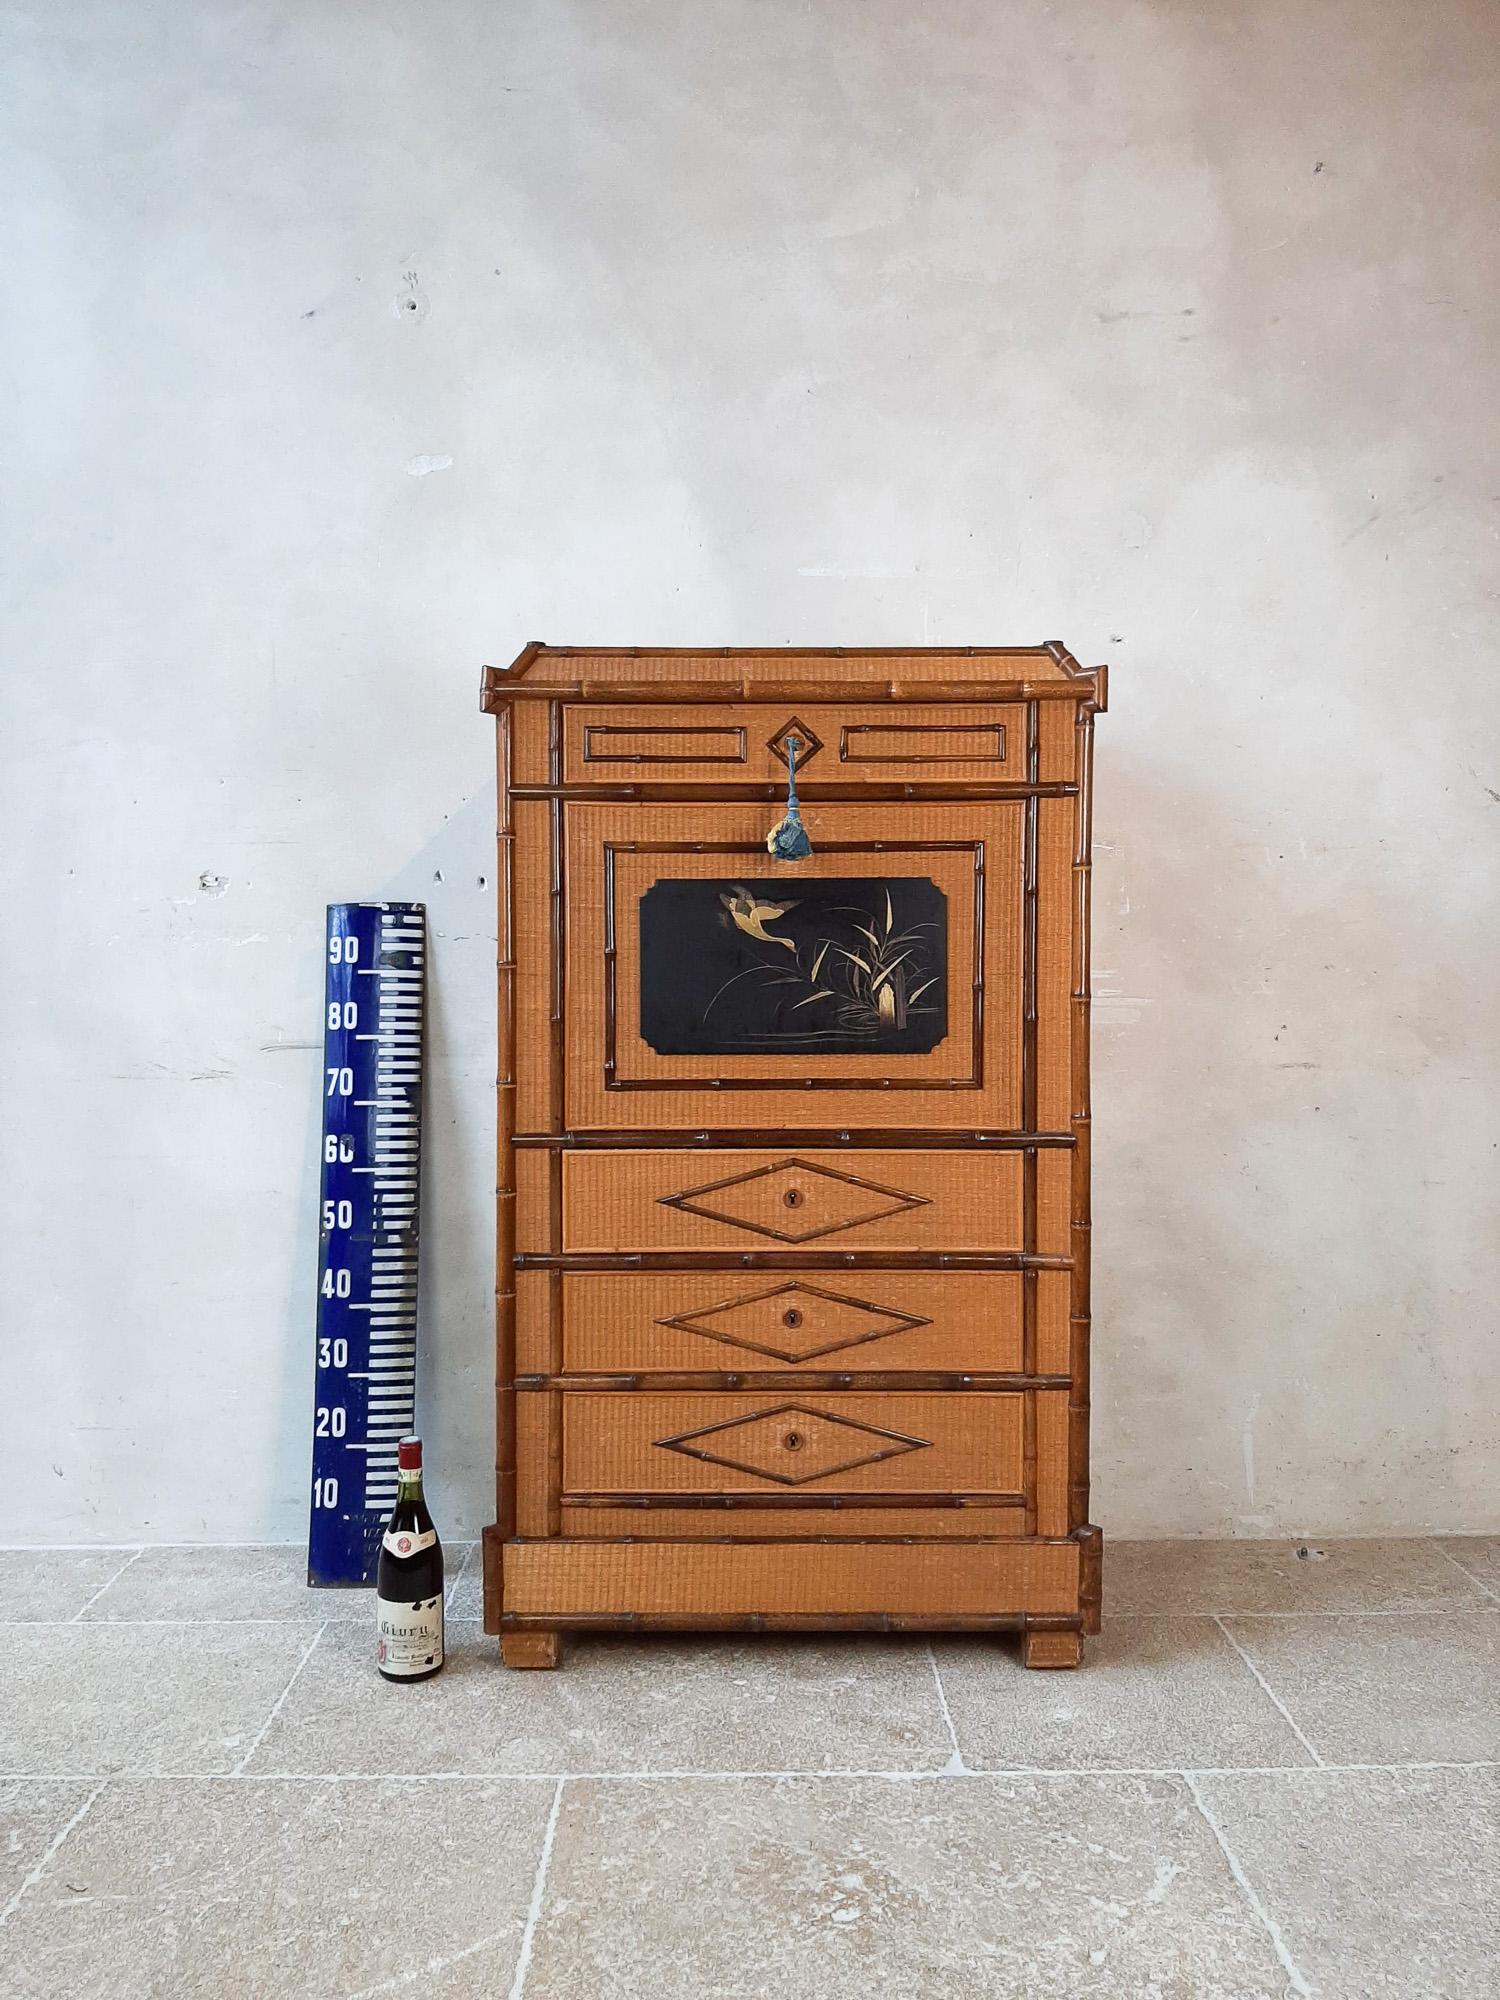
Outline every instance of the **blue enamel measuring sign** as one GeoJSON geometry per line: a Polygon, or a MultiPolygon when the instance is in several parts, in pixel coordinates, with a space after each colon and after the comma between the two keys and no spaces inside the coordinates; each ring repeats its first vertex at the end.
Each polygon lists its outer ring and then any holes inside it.
{"type": "Polygon", "coordinates": [[[425,942],[424,906],[413,903],[342,903],[327,908],[319,1265],[317,1301],[315,1399],[308,1575],[310,1585],[354,1585],[373,1581],[383,1525],[395,1498],[397,1443],[414,1425],[425,942]]]}

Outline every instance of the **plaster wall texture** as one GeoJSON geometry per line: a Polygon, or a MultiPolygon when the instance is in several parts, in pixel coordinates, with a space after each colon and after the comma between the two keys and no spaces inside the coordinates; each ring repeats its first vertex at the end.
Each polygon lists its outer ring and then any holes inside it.
{"type": "Polygon", "coordinates": [[[13,413],[6,421],[4,1143],[7,1540],[297,1539],[306,1522],[323,904],[333,897],[423,898],[435,933],[421,1398],[440,1516],[458,1534],[489,1519],[493,892],[491,725],[477,713],[478,670],[524,642],[1028,642],[1052,635],[1113,668],[1114,709],[1098,730],[1096,1518],[1116,1534],[1357,1534],[1497,1527],[1496,1343],[1497,307],[1497,16],[1486,0],[1067,4],[884,0],[396,5],[393,0],[10,0],[3,136],[13,413]]]}

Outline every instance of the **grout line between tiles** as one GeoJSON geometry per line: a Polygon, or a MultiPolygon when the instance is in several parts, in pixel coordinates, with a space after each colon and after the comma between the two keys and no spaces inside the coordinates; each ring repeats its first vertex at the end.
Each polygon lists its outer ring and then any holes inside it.
{"type": "Polygon", "coordinates": [[[83,1555],[138,1552],[151,1545],[137,1544],[93,1544],[73,1542],[53,1544],[9,1543],[0,1542],[0,1554],[42,1554],[53,1553],[83,1555]]]}
{"type": "MultiPolygon", "coordinates": [[[[967,1767],[962,1775],[974,1777],[1019,1777],[1023,1776],[1070,1777],[1144,1776],[1153,1777],[1231,1777],[1242,1776],[1295,1777],[1317,1775],[1391,1774],[1500,1768],[1500,1759],[1434,1760],[1406,1763],[1320,1763],[1316,1765],[1254,1766],[1136,1767],[1097,1765],[1050,1767],[967,1767]]],[[[945,1775],[916,1773],[911,1775],[945,1775]]]]}
{"type": "MultiPolygon", "coordinates": [[[[1379,1609],[1329,1609],[1325,1608],[1274,1610],[1231,1608],[1214,1612],[1184,1611],[1116,1612],[1104,1615],[1104,1625],[1128,1622],[1152,1622],[1168,1619],[1234,1618],[1276,1620],[1406,1618],[1470,1616],[1490,1616],[1500,1605],[1499,1597],[1493,1602],[1453,1602],[1442,1604],[1379,1609]]],[[[1475,1587],[1483,1591],[1484,1587],[1476,1583],[1475,1587]]]]}
{"type": "MultiPolygon", "coordinates": [[[[140,1552],[210,1552],[223,1550],[246,1551],[305,1552],[306,1540],[301,1538],[290,1541],[253,1540],[249,1541],[219,1540],[196,1542],[164,1542],[141,1544],[95,1544],[72,1542],[49,1544],[0,1542],[0,1553],[71,1553],[84,1554],[107,1553],[130,1549],[140,1552]]],[[[468,1548],[477,1545],[477,1537],[457,1535],[445,1543],[445,1549],[468,1548]]]]}
{"type": "Polygon", "coordinates": [[[1192,1773],[1184,1771],[1183,1775],[1198,1811],[1212,1833],[1232,1876],[1253,1912],[1262,1925],[1287,1976],[1292,1992],[1311,2000],[1312,1990],[1292,1957],[1278,1926],[1258,1895],[1208,1805],[1192,1773]]]}
{"type": "Polygon", "coordinates": [[[459,1587],[467,1573],[479,1544],[469,1544],[465,1552],[464,1558],[452,1578],[448,1588],[445,1600],[445,1619],[451,1613],[459,1587]]]}
{"type": "Polygon", "coordinates": [[[966,1770],[942,1680],[933,1644],[929,1641],[926,1648],[933,1675],[938,1700],[952,1748],[952,1756],[945,1770],[948,1774],[961,1775],[966,1770]]]}
{"type": "Polygon", "coordinates": [[[1436,1545],[1440,1554],[1458,1570],[1465,1580],[1477,1588],[1500,1607],[1500,1592],[1492,1591],[1489,1586],[1473,1574],[1439,1541],[1436,1545]]]}
{"type": "MultiPolygon", "coordinates": [[[[146,1627],[172,1627],[267,1626],[307,1630],[310,1622],[307,1617],[271,1618],[247,1617],[243,1618],[172,1616],[165,1615],[157,1618],[101,1618],[84,1620],[92,1629],[128,1629],[146,1627]]],[[[59,1629],[80,1623],[80,1615],[63,1620],[0,1620],[0,1631],[20,1629],[59,1629]]],[[[318,1624],[348,1624],[357,1622],[356,1616],[352,1614],[342,1617],[317,1619],[318,1624]]]]}
{"type": "Polygon", "coordinates": [[[1323,1758],[1295,1720],[1284,1703],[1271,1687],[1249,1654],[1229,1629],[1223,1617],[1217,1617],[1214,1621],[1254,1677],[1259,1685],[1320,1768],[1325,1764],[1323,1758]]]}
{"type": "Polygon", "coordinates": [[[543,1836],[515,1969],[507,2000],[522,2000],[531,1960],[564,1788],[569,1779],[562,1775],[557,1782],[543,1836]]]}
{"type": "Polygon", "coordinates": [[[298,1660],[289,1678],[232,1776],[246,1776],[246,1767],[269,1731],[290,1691],[327,1627],[326,1622],[316,1628],[298,1660]]]}
{"type": "Polygon", "coordinates": [[[0,1543],[0,1553],[107,1553],[119,1549],[132,1548],[138,1551],[203,1550],[220,1550],[299,1549],[305,1546],[304,1542],[224,1541],[194,1543],[174,1542],[128,1545],[124,1544],[94,1544],[71,1542],[56,1544],[0,1543]]]}
{"type": "Polygon", "coordinates": [[[100,1779],[86,1798],[51,1841],[42,1854],[0,1911],[0,1927],[6,1923],[32,1887],[38,1883],[74,1829],[86,1815],[105,1788],[107,1780],[100,1779]]]}
{"type": "Polygon", "coordinates": [[[349,1996],[347,2000],[375,2000],[375,1996],[391,1993],[398,1988],[409,1988],[414,1980],[421,1979],[430,1990],[436,1975],[497,1945],[508,1937],[510,1926],[505,1927],[475,1940],[453,1952],[428,1958],[419,1969],[395,1974],[349,1996]]]}
{"type": "Polygon", "coordinates": [[[697,1780],[709,1782],[772,1781],[870,1781],[905,1784],[939,1780],[1045,1779],[1302,1777],[1500,1770],[1500,1759],[1469,1760],[1428,1760],[1409,1763],[1325,1763],[1320,1765],[1159,1767],[1094,1765],[973,1767],[931,1766],[906,1770],[844,1767],[729,1771],[692,1767],[629,1770],[521,1771],[498,1769],[467,1771],[400,1770],[339,1772],[317,1771],[157,1771],[124,1769],[105,1774],[77,1772],[0,1771],[0,1783],[286,1783],[317,1784],[454,1782],[471,1784],[588,1782],[592,1783],[697,1780]]]}
{"type": "Polygon", "coordinates": [[[137,1546],[106,1580],[79,1608],[68,1622],[77,1623],[83,1619],[84,1614],[143,1553],[143,1548],[137,1546]]]}

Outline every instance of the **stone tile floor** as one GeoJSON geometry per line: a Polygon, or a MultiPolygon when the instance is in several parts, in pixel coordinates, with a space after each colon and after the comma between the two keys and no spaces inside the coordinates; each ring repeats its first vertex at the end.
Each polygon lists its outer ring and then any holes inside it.
{"type": "Polygon", "coordinates": [[[876,1989],[931,2000],[1263,2000],[1292,1993],[1324,2000],[1497,2000],[1500,1968],[1500,1539],[1323,1544],[1149,1543],[1106,1547],[1106,1628],[1079,1674],[1027,1673],[1006,1640],[574,1640],[559,1674],[505,1674],[479,1625],[477,1555],[450,1549],[450,1666],[434,1683],[394,1689],[373,1672],[368,1594],[307,1592],[296,1549],[0,1550],[0,1994],[7,2000],[164,1996],[449,2000],[755,2000],[784,1989],[813,2000],[868,2000],[876,1989]]]}

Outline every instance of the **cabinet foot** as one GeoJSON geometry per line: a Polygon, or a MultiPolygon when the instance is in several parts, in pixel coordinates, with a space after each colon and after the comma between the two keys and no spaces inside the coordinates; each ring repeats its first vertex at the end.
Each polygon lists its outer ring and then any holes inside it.
{"type": "Polygon", "coordinates": [[[1080,1666],[1082,1657],[1082,1633],[1076,1630],[1027,1629],[1023,1634],[1022,1647],[1023,1664],[1030,1669],[1071,1669],[1080,1666]]]}
{"type": "Polygon", "coordinates": [[[500,1641],[501,1658],[505,1666],[514,1669],[556,1669],[561,1661],[561,1635],[556,1631],[532,1629],[503,1632],[500,1641]]]}

